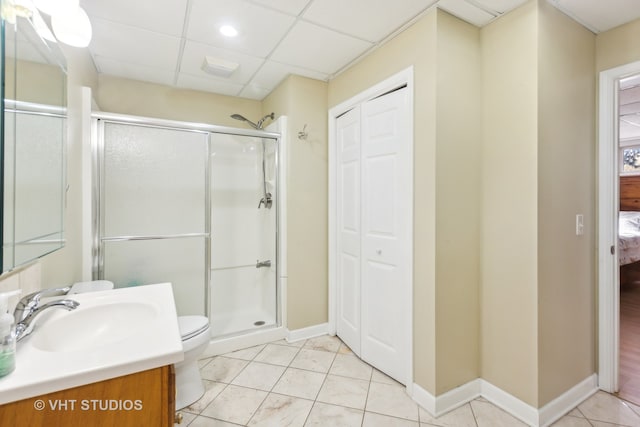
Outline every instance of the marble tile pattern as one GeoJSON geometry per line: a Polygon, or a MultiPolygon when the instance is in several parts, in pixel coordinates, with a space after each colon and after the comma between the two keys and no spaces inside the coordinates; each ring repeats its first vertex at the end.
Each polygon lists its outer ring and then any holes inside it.
{"type": "MultiPolygon", "coordinates": [[[[293,427],[314,426],[343,427],[527,427],[525,424],[483,398],[479,398],[436,418],[409,398],[403,386],[355,356],[348,347],[336,337],[323,336],[291,343],[282,340],[200,360],[199,364],[206,390],[203,398],[182,410],[183,421],[180,427],[254,426],[293,427]]],[[[556,422],[551,427],[640,427],[640,407],[603,392],[598,392],[556,422]]]]}

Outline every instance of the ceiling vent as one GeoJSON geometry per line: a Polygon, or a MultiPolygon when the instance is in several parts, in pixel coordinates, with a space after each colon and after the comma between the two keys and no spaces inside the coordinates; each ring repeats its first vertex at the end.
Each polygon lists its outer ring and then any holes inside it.
{"type": "Polygon", "coordinates": [[[205,56],[201,69],[209,74],[221,77],[227,78],[231,76],[238,68],[239,64],[234,62],[210,56],[205,56]]]}

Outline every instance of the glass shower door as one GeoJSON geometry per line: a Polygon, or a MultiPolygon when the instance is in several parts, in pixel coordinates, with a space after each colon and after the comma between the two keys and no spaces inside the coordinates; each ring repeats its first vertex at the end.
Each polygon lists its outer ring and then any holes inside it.
{"type": "Polygon", "coordinates": [[[211,141],[211,225],[210,324],[213,337],[229,335],[278,324],[277,287],[277,206],[276,159],[277,147],[275,139],[235,135],[213,134],[211,141]]]}
{"type": "Polygon", "coordinates": [[[208,133],[99,120],[98,124],[99,142],[100,210],[98,241],[98,277],[113,281],[116,287],[136,286],[164,282],[172,282],[178,315],[206,314],[206,285],[208,277],[208,164],[208,133]]]}

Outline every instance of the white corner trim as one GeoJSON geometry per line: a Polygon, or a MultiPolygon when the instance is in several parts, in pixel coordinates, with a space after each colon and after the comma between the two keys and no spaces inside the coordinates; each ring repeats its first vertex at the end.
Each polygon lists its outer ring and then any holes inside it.
{"type": "Polygon", "coordinates": [[[410,396],[415,402],[432,415],[436,416],[436,398],[430,393],[419,385],[415,383],[413,385],[413,391],[410,396]]]}
{"type": "Polygon", "coordinates": [[[287,334],[286,339],[289,342],[293,342],[305,339],[313,338],[318,336],[325,335],[329,333],[329,323],[324,323],[322,324],[314,325],[309,327],[293,330],[287,330],[287,334]]]}
{"type": "Polygon", "coordinates": [[[484,398],[530,426],[539,427],[547,427],[559,419],[593,394],[598,390],[598,382],[596,373],[588,377],[540,409],[535,408],[507,392],[480,378],[476,379],[436,397],[417,384],[413,383],[412,399],[433,416],[438,417],[467,403],[479,397],[484,398]]]}
{"type": "Polygon", "coordinates": [[[413,383],[413,392],[411,396],[413,400],[434,416],[438,417],[467,403],[473,400],[481,395],[481,379],[476,379],[436,397],[417,384],[413,383]]]}
{"type": "Polygon", "coordinates": [[[538,410],[532,406],[503,390],[486,381],[481,379],[481,396],[487,400],[530,426],[538,426],[538,410]]]}
{"type": "Polygon", "coordinates": [[[547,404],[538,411],[539,427],[545,427],[550,425],[569,412],[585,400],[598,391],[598,379],[596,374],[593,374],[577,384],[569,390],[547,404]]]}

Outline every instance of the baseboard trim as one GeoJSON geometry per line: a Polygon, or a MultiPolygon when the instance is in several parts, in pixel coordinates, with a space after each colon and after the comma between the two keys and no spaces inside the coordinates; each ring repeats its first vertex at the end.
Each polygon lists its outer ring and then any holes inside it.
{"type": "Polygon", "coordinates": [[[537,427],[548,427],[592,395],[598,390],[596,373],[588,377],[540,409],[537,409],[507,392],[482,379],[476,379],[436,397],[417,384],[413,383],[412,399],[434,416],[438,417],[467,403],[479,397],[484,398],[530,426],[537,427]]]}
{"type": "Polygon", "coordinates": [[[487,400],[530,426],[537,427],[538,425],[538,410],[532,406],[521,400],[509,393],[495,386],[487,381],[481,379],[481,396],[487,400]]]}
{"type": "Polygon", "coordinates": [[[578,405],[598,391],[598,377],[595,373],[588,377],[557,398],[547,404],[539,410],[539,423],[540,427],[546,427],[551,425],[578,405]]]}
{"type": "Polygon", "coordinates": [[[414,401],[436,417],[438,417],[459,407],[467,403],[481,395],[481,379],[476,379],[436,397],[432,395],[427,391],[417,384],[413,383],[413,392],[411,396],[414,401]]]}
{"type": "Polygon", "coordinates": [[[287,335],[286,340],[289,342],[293,342],[305,339],[313,338],[318,336],[325,335],[329,333],[329,323],[320,324],[311,326],[304,328],[293,330],[287,330],[287,335]]]}

